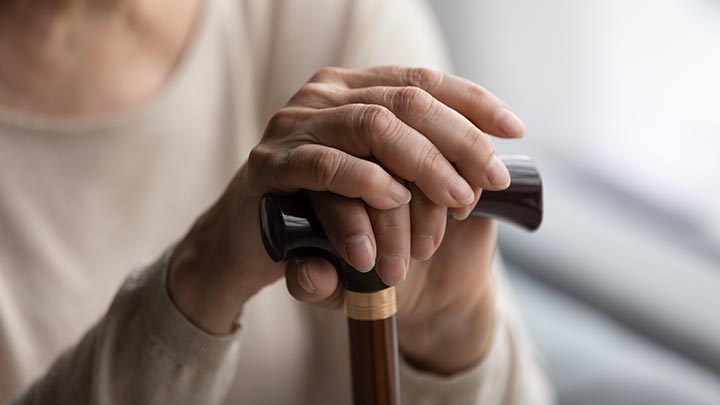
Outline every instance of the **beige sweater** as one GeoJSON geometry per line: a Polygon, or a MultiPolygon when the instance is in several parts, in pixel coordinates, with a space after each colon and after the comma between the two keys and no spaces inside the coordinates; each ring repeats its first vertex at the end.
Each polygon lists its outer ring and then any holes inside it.
{"type": "MultiPolygon", "coordinates": [[[[59,119],[0,109],[0,403],[15,395],[19,404],[210,404],[214,403],[271,404],[349,404],[349,372],[345,320],[340,312],[314,309],[293,301],[282,282],[266,288],[246,306],[239,331],[232,337],[212,337],[191,325],[171,303],[165,287],[167,247],[183,235],[194,219],[217,197],[261,134],[266,121],[315,70],[325,65],[366,66],[391,63],[445,67],[439,35],[425,4],[411,0],[209,0],[189,48],[163,89],[147,102],[131,110],[87,119],[59,119]]],[[[405,404],[544,404],[551,399],[547,384],[518,325],[505,287],[501,285],[498,326],[491,351],[481,364],[450,378],[419,372],[403,362],[401,374],[405,404]]]]}

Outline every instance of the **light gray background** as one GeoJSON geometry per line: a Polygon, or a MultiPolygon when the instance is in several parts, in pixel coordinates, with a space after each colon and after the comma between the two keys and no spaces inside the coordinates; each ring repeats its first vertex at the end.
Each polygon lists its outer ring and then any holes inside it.
{"type": "Polygon", "coordinates": [[[530,235],[508,227],[501,228],[501,246],[511,269],[511,277],[531,332],[556,384],[561,404],[720,404],[720,157],[720,16],[720,1],[708,0],[431,0],[447,39],[456,72],[488,87],[512,105],[528,126],[526,140],[497,142],[501,151],[528,153],[535,157],[544,175],[546,218],[539,232],[530,235]]]}

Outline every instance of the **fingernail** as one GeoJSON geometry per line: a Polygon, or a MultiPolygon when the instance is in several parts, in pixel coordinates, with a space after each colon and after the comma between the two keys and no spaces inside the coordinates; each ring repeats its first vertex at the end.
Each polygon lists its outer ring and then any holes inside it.
{"type": "Polygon", "coordinates": [[[458,175],[454,176],[448,184],[448,190],[452,198],[456,200],[459,204],[466,205],[471,204],[474,200],[474,194],[472,189],[468,183],[464,179],[458,175]]]}
{"type": "Polygon", "coordinates": [[[371,270],[374,266],[375,252],[371,242],[368,236],[363,234],[364,235],[356,235],[347,239],[346,244],[346,253],[352,265],[356,266],[357,269],[364,272],[371,270]]]}
{"type": "Polygon", "coordinates": [[[425,260],[429,258],[434,253],[435,245],[435,241],[433,236],[429,235],[412,235],[412,249],[415,255],[418,260],[425,260]]]}
{"type": "Polygon", "coordinates": [[[511,180],[510,174],[507,168],[497,155],[493,155],[493,156],[486,170],[486,175],[490,183],[494,186],[501,190],[507,189],[510,186],[511,180]]]}
{"type": "Polygon", "coordinates": [[[513,112],[506,108],[502,108],[497,117],[497,124],[499,128],[504,134],[505,136],[512,137],[522,137],[525,131],[525,127],[521,120],[513,112]]]}
{"type": "Polygon", "coordinates": [[[472,210],[472,207],[468,207],[466,208],[461,208],[453,209],[451,210],[451,214],[454,219],[459,221],[463,221],[468,218],[472,210]]]}
{"type": "Polygon", "coordinates": [[[389,255],[391,256],[381,256],[378,261],[378,270],[380,273],[384,282],[389,285],[395,285],[405,280],[407,265],[405,258],[400,256],[389,255]]]}
{"type": "Polygon", "coordinates": [[[397,182],[393,182],[390,187],[390,193],[392,198],[397,202],[404,205],[409,203],[411,199],[411,194],[409,190],[397,182]]]}
{"type": "Polygon", "coordinates": [[[310,279],[308,275],[306,263],[301,261],[297,265],[297,276],[299,285],[308,293],[313,294],[316,290],[310,279]]]}

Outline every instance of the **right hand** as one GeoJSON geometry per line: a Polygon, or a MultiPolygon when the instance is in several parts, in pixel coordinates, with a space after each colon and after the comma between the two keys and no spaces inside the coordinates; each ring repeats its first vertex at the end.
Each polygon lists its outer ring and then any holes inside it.
{"type": "MultiPolygon", "coordinates": [[[[371,209],[388,210],[410,203],[411,194],[404,184],[411,183],[427,198],[413,209],[412,227],[440,236],[429,251],[417,252],[413,243],[413,256],[426,258],[433,253],[443,236],[447,207],[457,219],[467,217],[482,189],[499,190],[509,186],[509,173],[497,157],[488,136],[479,129],[504,137],[522,136],[522,124],[503,102],[483,88],[467,80],[422,68],[380,67],[358,70],[327,68],[321,70],[293,96],[288,105],[272,117],[261,140],[218,201],[202,216],[176,248],[170,263],[169,291],[179,309],[199,327],[213,334],[227,334],[233,330],[244,303],[259,290],[282,276],[282,266],[271,262],[262,245],[259,226],[259,201],[269,192],[292,192],[300,190],[328,191],[341,196],[362,199],[371,209]]],[[[345,244],[352,236],[342,229],[327,229],[339,221],[321,217],[328,232],[340,237],[331,238],[338,252],[354,267],[363,270],[372,269],[378,251],[384,251],[383,241],[392,239],[372,236],[364,251],[347,248],[345,244]]]]}

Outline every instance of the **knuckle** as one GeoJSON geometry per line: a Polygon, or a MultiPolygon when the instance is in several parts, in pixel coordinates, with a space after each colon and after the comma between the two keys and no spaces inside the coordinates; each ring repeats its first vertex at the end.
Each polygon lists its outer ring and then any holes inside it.
{"type": "Polygon", "coordinates": [[[362,177],[362,181],[365,183],[363,187],[367,190],[384,190],[388,188],[393,179],[386,177],[386,172],[377,164],[373,162],[368,162],[368,164],[363,167],[363,171],[366,175],[362,177]]]}
{"type": "Polygon", "coordinates": [[[274,150],[270,147],[261,143],[251,150],[248,157],[248,168],[251,172],[251,176],[256,177],[266,175],[271,170],[275,168],[277,158],[274,150]]]}
{"type": "Polygon", "coordinates": [[[402,235],[409,234],[410,228],[410,223],[405,216],[393,211],[381,211],[376,214],[374,223],[373,224],[373,228],[377,231],[384,234],[393,236],[394,235],[402,235]]]}
{"type": "Polygon", "coordinates": [[[427,145],[421,153],[421,158],[419,168],[420,168],[420,172],[429,174],[434,173],[438,173],[443,163],[444,158],[439,151],[438,151],[433,147],[427,145]]]}
{"type": "Polygon", "coordinates": [[[434,88],[440,85],[442,81],[442,74],[434,70],[422,67],[415,67],[407,70],[406,75],[406,81],[413,86],[424,88],[434,88]]]}
{"type": "Polygon", "coordinates": [[[327,86],[323,84],[315,82],[308,82],[301,87],[295,94],[291,99],[291,102],[301,103],[307,100],[320,100],[325,99],[328,91],[327,86]]]}
{"type": "Polygon", "coordinates": [[[271,135],[276,132],[283,129],[288,128],[294,125],[300,118],[300,114],[298,110],[294,108],[289,107],[285,107],[275,112],[268,122],[268,124],[265,131],[266,135],[271,135]]]}
{"type": "Polygon", "coordinates": [[[291,188],[288,176],[289,171],[287,167],[288,160],[280,154],[273,148],[263,144],[260,144],[252,149],[248,157],[248,166],[249,174],[251,179],[258,179],[262,182],[272,186],[284,189],[291,188]]]}
{"type": "Polygon", "coordinates": [[[331,189],[337,182],[338,175],[342,164],[342,156],[338,153],[331,149],[327,149],[320,152],[316,153],[310,161],[309,173],[318,184],[325,189],[331,189]]]}
{"type": "Polygon", "coordinates": [[[319,82],[331,80],[336,78],[342,75],[344,71],[344,69],[338,67],[328,66],[319,69],[312,77],[310,80],[312,82],[319,82]]]}
{"type": "Polygon", "coordinates": [[[295,189],[296,188],[291,178],[290,160],[287,154],[280,156],[274,155],[269,158],[268,161],[267,169],[264,171],[265,175],[270,175],[280,189],[287,190],[295,189]]]}
{"type": "Polygon", "coordinates": [[[342,216],[332,225],[334,237],[335,246],[342,247],[348,238],[358,234],[367,233],[372,233],[371,229],[367,229],[365,224],[369,224],[368,213],[362,200],[352,199],[348,199],[341,207],[342,216]]]}
{"type": "Polygon", "coordinates": [[[490,97],[490,92],[482,86],[475,84],[473,84],[467,87],[467,95],[470,100],[486,100],[490,97]]]}
{"type": "Polygon", "coordinates": [[[356,124],[361,133],[367,134],[373,137],[384,137],[393,132],[395,124],[395,116],[390,110],[383,106],[373,104],[362,107],[362,111],[356,124]]]}
{"type": "Polygon", "coordinates": [[[412,86],[408,86],[399,89],[396,93],[393,102],[394,107],[410,115],[424,116],[432,111],[434,104],[434,99],[428,92],[418,87],[412,86]]]}
{"type": "Polygon", "coordinates": [[[265,165],[268,161],[272,155],[270,148],[261,143],[254,147],[250,152],[248,158],[248,163],[252,166],[257,167],[261,167],[265,165]]]}
{"type": "Polygon", "coordinates": [[[485,134],[474,126],[470,125],[462,139],[462,148],[468,151],[472,155],[474,159],[481,158],[486,158],[490,154],[494,153],[494,148],[491,142],[485,134]]]}

